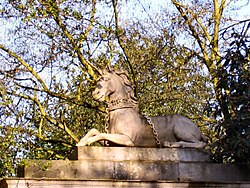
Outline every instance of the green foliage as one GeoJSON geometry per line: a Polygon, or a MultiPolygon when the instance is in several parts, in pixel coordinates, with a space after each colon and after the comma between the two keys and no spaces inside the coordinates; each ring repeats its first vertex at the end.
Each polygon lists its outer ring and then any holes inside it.
{"type": "Polygon", "coordinates": [[[175,17],[173,26],[180,29],[177,35],[184,31],[187,37],[187,41],[193,44],[192,48],[187,44],[183,44],[194,53],[197,58],[201,60],[206,67],[210,75],[210,80],[213,86],[213,97],[207,99],[208,104],[205,111],[209,117],[213,114],[215,122],[210,124],[210,136],[211,149],[214,155],[214,161],[232,163],[249,163],[249,86],[249,25],[249,19],[234,23],[230,22],[231,18],[234,13],[232,10],[237,10],[232,1],[228,4],[224,1],[213,0],[213,7],[210,2],[200,1],[193,6],[186,1],[182,1],[172,0],[172,1],[179,13],[180,19],[175,17]],[[243,28],[238,27],[242,22],[243,28]],[[235,30],[229,31],[234,26],[235,30]],[[231,11],[225,11],[226,9],[231,11]]]}
{"type": "Polygon", "coordinates": [[[0,126],[0,144],[1,142],[0,149],[0,167],[1,165],[0,172],[0,176],[3,177],[7,175],[15,175],[16,173],[16,169],[17,165],[20,160],[18,157],[20,154],[20,148],[24,147],[21,142],[18,141],[18,135],[20,135],[21,131],[17,128],[9,127],[3,126],[5,127],[0,126]]]}
{"type": "MultiPolygon", "coordinates": [[[[234,29],[231,32],[227,30],[227,35],[231,36],[227,40],[231,43],[223,59],[223,65],[218,72],[218,77],[221,79],[217,89],[221,89],[223,94],[222,98],[223,102],[227,107],[227,114],[223,114],[225,117],[222,122],[215,127],[217,140],[213,145],[215,149],[214,158],[217,162],[236,163],[250,163],[250,128],[249,124],[250,120],[250,90],[249,92],[250,84],[250,69],[249,65],[250,49],[249,36],[245,35],[249,32],[250,23],[248,23],[247,27],[239,33],[234,29]]],[[[217,105],[217,116],[221,118],[222,112],[220,106],[217,105]]]]}
{"type": "Polygon", "coordinates": [[[82,136],[91,128],[97,128],[101,130],[104,123],[104,115],[103,110],[98,103],[94,102],[91,96],[91,92],[93,85],[93,74],[88,66],[94,57],[92,57],[97,47],[93,44],[103,40],[97,35],[107,28],[99,25],[92,30],[92,24],[98,23],[98,18],[92,19],[95,12],[95,5],[90,2],[72,1],[63,1],[59,2],[51,1],[29,1],[25,2],[17,1],[10,1],[0,4],[1,14],[0,18],[2,23],[8,22],[4,34],[8,33],[7,37],[2,37],[0,43],[1,47],[0,58],[2,63],[0,65],[0,100],[1,104],[0,108],[1,116],[0,120],[1,152],[1,176],[10,176],[15,175],[17,164],[22,158],[33,159],[65,159],[82,136]],[[6,129],[13,131],[6,133],[6,129]]]}
{"type": "Polygon", "coordinates": [[[195,61],[194,55],[187,50],[179,46],[174,42],[175,38],[164,31],[158,36],[142,36],[142,28],[138,27],[138,23],[136,30],[132,28],[127,30],[130,32],[128,42],[126,45],[129,50],[129,63],[120,59],[118,62],[117,67],[124,67],[125,70],[130,70],[131,79],[135,85],[135,89],[140,105],[140,109],[152,115],[160,115],[177,113],[202,120],[202,115],[206,101],[204,99],[209,98],[209,92],[211,89],[207,84],[209,83],[208,76],[202,69],[202,65],[197,61],[195,61]]]}

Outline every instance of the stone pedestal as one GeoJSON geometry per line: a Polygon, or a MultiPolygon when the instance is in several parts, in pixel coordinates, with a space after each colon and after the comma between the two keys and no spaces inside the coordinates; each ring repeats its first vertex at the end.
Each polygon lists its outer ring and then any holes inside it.
{"type": "Polygon", "coordinates": [[[179,182],[171,181],[139,181],[125,180],[127,181],[118,180],[114,181],[110,180],[92,180],[70,179],[47,179],[31,178],[33,179],[26,178],[22,178],[18,179],[17,178],[13,179],[8,179],[0,180],[0,188],[119,188],[159,188],[219,188],[250,188],[250,182],[230,182],[232,183],[224,182],[217,183],[213,182],[183,182],[177,181],[179,182]]]}
{"type": "Polygon", "coordinates": [[[147,148],[123,147],[78,147],[68,160],[48,161],[30,161],[29,165],[22,167],[18,176],[31,179],[34,178],[66,179],[116,181],[133,181],[156,182],[164,181],[179,182],[227,182],[250,181],[250,166],[244,165],[233,165],[217,164],[211,163],[208,153],[204,151],[195,149],[147,148]]]}
{"type": "Polygon", "coordinates": [[[46,188],[50,187],[57,188],[93,188],[97,187],[104,188],[116,187],[131,188],[137,187],[150,188],[154,187],[161,188],[182,188],[197,187],[215,188],[219,187],[224,188],[246,188],[250,187],[250,165],[234,165],[218,164],[212,163],[208,153],[204,151],[196,149],[170,148],[146,148],[124,147],[78,147],[72,154],[69,160],[39,160],[29,161],[27,165],[19,168],[19,177],[0,180],[0,188],[25,188],[29,187],[36,188],[46,188]]]}
{"type": "Polygon", "coordinates": [[[209,153],[203,150],[194,149],[186,148],[147,148],[125,147],[77,147],[71,155],[69,160],[85,160],[108,161],[136,161],[141,162],[145,161],[158,162],[211,162],[210,158],[209,153]]]}

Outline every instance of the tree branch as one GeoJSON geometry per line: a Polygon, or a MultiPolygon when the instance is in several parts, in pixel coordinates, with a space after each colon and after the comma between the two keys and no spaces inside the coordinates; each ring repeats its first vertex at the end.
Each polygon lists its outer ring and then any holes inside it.
{"type": "Polygon", "coordinates": [[[225,4],[225,0],[223,0],[221,1],[221,5],[219,6],[218,0],[214,0],[214,31],[212,47],[211,60],[212,62],[216,61],[218,63],[220,61],[219,48],[218,50],[219,36],[219,28],[221,19],[225,4]]]}
{"type": "Polygon", "coordinates": [[[61,19],[59,14],[60,10],[58,6],[57,5],[56,1],[52,1],[50,2],[51,4],[49,5],[42,0],[39,2],[42,2],[41,3],[53,17],[58,26],[61,28],[64,34],[69,40],[72,45],[74,51],[76,51],[78,58],[85,68],[86,66],[88,73],[95,81],[97,78],[96,72],[97,73],[100,75],[101,75],[100,70],[91,63],[86,60],[83,55],[81,51],[81,50],[80,46],[79,48],[75,40],[68,30],[66,26],[61,19]],[[52,7],[52,11],[51,9],[52,7]]]}
{"type": "MultiPolygon", "coordinates": [[[[82,101],[79,96],[75,97],[72,97],[58,93],[49,91],[42,90],[38,88],[35,87],[25,86],[18,83],[14,83],[18,86],[24,89],[35,91],[44,92],[48,94],[52,97],[56,97],[56,98],[64,100],[73,104],[74,104],[85,107],[90,109],[94,109],[99,110],[99,111],[104,113],[107,112],[103,108],[98,106],[94,106],[89,103],[85,102],[82,101]]],[[[77,92],[80,93],[80,91],[77,92]]]]}
{"type": "Polygon", "coordinates": [[[32,101],[38,106],[42,116],[48,120],[48,121],[54,125],[59,127],[61,129],[65,131],[75,142],[79,142],[79,139],[74,134],[66,125],[65,123],[63,124],[59,122],[55,119],[49,116],[45,111],[45,110],[39,100],[35,97],[28,96],[23,94],[11,93],[7,93],[21,98],[27,99],[32,101]]]}
{"type": "Polygon", "coordinates": [[[194,18],[201,28],[204,33],[205,37],[208,39],[209,43],[212,43],[212,39],[209,33],[208,32],[207,28],[204,26],[198,16],[194,14],[194,12],[192,11],[186,6],[180,3],[175,1],[176,5],[177,5],[184,8],[191,16],[192,14],[192,18],[194,18]]]}
{"type": "Polygon", "coordinates": [[[196,39],[198,44],[201,49],[202,52],[204,56],[205,63],[208,68],[210,68],[211,63],[207,53],[206,46],[206,45],[201,39],[196,31],[195,27],[192,25],[191,21],[187,15],[182,8],[182,6],[180,6],[180,3],[174,0],[172,0],[172,2],[180,13],[183,18],[186,22],[186,23],[188,26],[191,32],[193,37],[196,39]]]}
{"type": "Polygon", "coordinates": [[[121,30],[119,26],[117,6],[117,0],[112,0],[114,13],[115,17],[115,23],[116,29],[115,34],[118,40],[118,42],[123,51],[124,55],[125,53],[126,60],[129,66],[132,76],[133,83],[132,83],[135,87],[135,95],[137,95],[138,91],[138,87],[135,80],[135,72],[130,59],[130,55],[129,52],[126,47],[124,43],[123,44],[123,40],[120,36],[125,37],[125,32],[121,33],[121,30]]]}
{"type": "Polygon", "coordinates": [[[85,32],[83,35],[85,36],[83,37],[79,40],[79,46],[82,46],[83,40],[86,39],[90,31],[94,21],[94,17],[96,10],[96,0],[92,0],[92,6],[90,18],[89,23],[85,32]]]}
{"type": "Polygon", "coordinates": [[[8,49],[4,46],[1,43],[0,45],[0,49],[1,49],[6,52],[12,57],[13,57],[19,61],[23,66],[27,68],[27,69],[39,82],[42,86],[45,91],[49,92],[49,89],[48,88],[41,78],[34,69],[19,56],[14,52],[8,49]]]}
{"type": "Polygon", "coordinates": [[[238,22],[228,26],[219,30],[219,32],[221,32],[224,31],[225,32],[228,29],[237,25],[241,24],[241,23],[244,23],[250,21],[250,18],[249,19],[242,20],[238,22]],[[225,31],[224,30],[225,30],[225,31]]]}

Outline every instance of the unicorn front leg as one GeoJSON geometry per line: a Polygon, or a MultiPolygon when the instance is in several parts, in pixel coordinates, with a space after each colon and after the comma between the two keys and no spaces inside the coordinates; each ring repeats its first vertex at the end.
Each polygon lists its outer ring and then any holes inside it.
{"type": "Polygon", "coordinates": [[[102,134],[96,129],[91,129],[80,141],[75,145],[78,146],[84,146],[88,145],[88,141],[87,140],[92,137],[94,137],[100,134],[102,134]]]}
{"type": "Polygon", "coordinates": [[[131,139],[127,135],[123,134],[111,134],[101,133],[97,135],[92,137],[87,138],[85,142],[87,144],[85,145],[90,145],[95,142],[99,141],[103,141],[106,140],[119,145],[128,146],[135,146],[131,139]]]}

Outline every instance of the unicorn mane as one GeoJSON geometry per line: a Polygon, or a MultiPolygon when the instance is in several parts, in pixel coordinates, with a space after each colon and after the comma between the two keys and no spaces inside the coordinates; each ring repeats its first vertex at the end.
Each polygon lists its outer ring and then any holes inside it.
{"type": "Polygon", "coordinates": [[[122,78],[123,82],[125,86],[126,92],[128,93],[128,97],[130,98],[133,103],[137,105],[138,104],[137,100],[138,101],[136,97],[135,96],[134,90],[131,83],[129,79],[129,76],[127,72],[122,70],[118,70],[112,69],[110,67],[106,70],[110,73],[114,73],[121,78],[122,78]]]}

